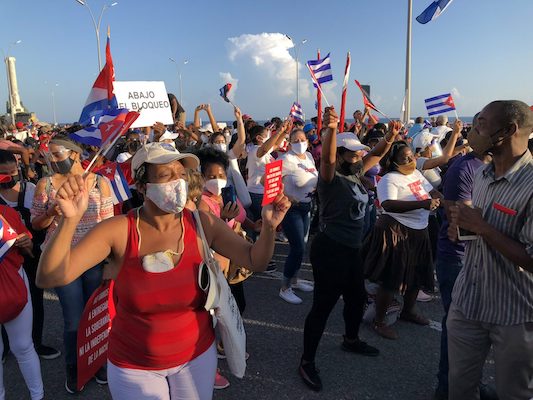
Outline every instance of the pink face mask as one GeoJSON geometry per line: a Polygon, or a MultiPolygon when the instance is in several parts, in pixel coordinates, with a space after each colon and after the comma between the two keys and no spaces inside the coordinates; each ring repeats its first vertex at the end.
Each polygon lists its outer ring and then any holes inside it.
{"type": "Polygon", "coordinates": [[[187,201],[188,188],[187,183],[184,179],[179,179],[164,183],[147,183],[146,188],[146,195],[158,208],[167,213],[172,214],[180,213],[184,208],[187,201]]]}

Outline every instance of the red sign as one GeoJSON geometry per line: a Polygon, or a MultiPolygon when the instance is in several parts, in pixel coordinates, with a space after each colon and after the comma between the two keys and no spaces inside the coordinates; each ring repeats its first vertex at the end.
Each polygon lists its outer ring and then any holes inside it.
{"type": "Polygon", "coordinates": [[[278,160],[265,165],[264,193],[262,202],[262,206],[272,203],[276,197],[282,190],[282,160],[278,160]]]}
{"type": "Polygon", "coordinates": [[[115,310],[113,300],[113,281],[105,281],[93,294],[88,301],[83,312],[78,329],[77,340],[77,369],[78,377],[77,382],[78,390],[88,382],[95,374],[107,361],[108,338],[111,327],[111,322],[115,315],[115,310]]]}

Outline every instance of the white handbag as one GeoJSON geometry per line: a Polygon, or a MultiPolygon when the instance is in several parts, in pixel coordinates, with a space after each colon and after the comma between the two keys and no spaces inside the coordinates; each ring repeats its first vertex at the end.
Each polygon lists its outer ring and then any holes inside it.
{"type": "Polygon", "coordinates": [[[207,297],[205,306],[206,310],[213,312],[216,319],[216,329],[220,336],[223,344],[226,357],[230,370],[236,377],[241,378],[244,376],[246,368],[246,335],[239,309],[231,292],[227,281],[207,242],[198,211],[194,211],[193,213],[197,229],[202,240],[205,259],[199,269],[199,285],[202,290],[207,293],[207,297]]]}

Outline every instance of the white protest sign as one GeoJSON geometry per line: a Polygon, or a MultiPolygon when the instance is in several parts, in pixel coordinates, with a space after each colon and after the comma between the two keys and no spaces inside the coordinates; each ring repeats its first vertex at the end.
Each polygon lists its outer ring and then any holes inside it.
{"type": "Polygon", "coordinates": [[[151,126],[156,122],[160,122],[166,125],[173,124],[173,121],[170,104],[164,82],[160,81],[114,81],[114,91],[118,104],[118,108],[126,108],[132,111],[142,110],[138,119],[132,124],[132,128],[151,126]]]}

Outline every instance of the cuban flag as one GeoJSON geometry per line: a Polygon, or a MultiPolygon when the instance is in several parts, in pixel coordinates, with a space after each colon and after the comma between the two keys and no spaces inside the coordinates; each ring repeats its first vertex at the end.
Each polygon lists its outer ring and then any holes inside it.
{"type": "Polygon", "coordinates": [[[452,97],[450,93],[446,93],[448,94],[444,94],[426,99],[425,100],[425,105],[429,116],[435,115],[442,114],[447,112],[456,110],[456,108],[452,97]]]}
{"type": "Polygon", "coordinates": [[[115,162],[106,164],[93,172],[102,176],[108,180],[112,189],[113,200],[113,204],[118,204],[123,202],[131,198],[132,194],[129,188],[128,182],[119,164],[115,162]]]}
{"type": "Polygon", "coordinates": [[[452,2],[454,0],[438,0],[430,4],[416,19],[420,24],[425,24],[439,17],[452,2]]]}
{"type": "Polygon", "coordinates": [[[333,80],[330,59],[330,52],[323,59],[315,60],[310,60],[306,63],[311,73],[313,80],[314,87],[318,87],[317,83],[321,85],[323,83],[328,82],[333,80]]]}
{"type": "Polygon", "coordinates": [[[11,247],[12,247],[18,235],[16,231],[10,226],[3,216],[0,216],[0,262],[11,247]]]}
{"type": "Polygon", "coordinates": [[[291,108],[290,112],[290,116],[294,117],[293,118],[303,122],[305,121],[305,117],[303,111],[303,110],[300,104],[296,102],[294,102],[291,108]]]}
{"type": "Polygon", "coordinates": [[[225,101],[229,103],[231,103],[230,98],[229,100],[228,95],[232,87],[232,85],[231,83],[227,83],[221,88],[220,89],[220,95],[223,99],[225,101]]]}
{"type": "Polygon", "coordinates": [[[115,79],[115,75],[113,63],[110,50],[110,35],[108,30],[106,49],[106,63],[94,83],[81,114],[78,122],[82,125],[93,125],[98,123],[100,117],[110,109],[118,109],[118,104],[114,92],[113,83],[115,79]]]}
{"type": "Polygon", "coordinates": [[[136,112],[131,112],[127,109],[123,108],[124,109],[115,109],[106,111],[106,113],[101,116],[98,124],[89,126],[69,135],[75,141],[83,144],[100,147],[106,144],[111,143],[119,136],[126,132],[129,127],[140,114],[136,112]]]}

